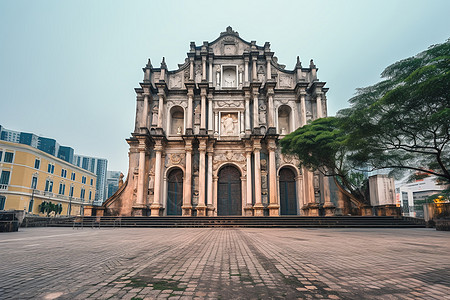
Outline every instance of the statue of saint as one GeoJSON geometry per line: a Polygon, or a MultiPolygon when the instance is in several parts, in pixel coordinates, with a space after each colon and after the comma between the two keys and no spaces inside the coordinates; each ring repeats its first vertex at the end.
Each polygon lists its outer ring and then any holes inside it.
{"type": "Polygon", "coordinates": [[[223,134],[226,135],[234,135],[235,133],[235,124],[233,124],[237,121],[234,121],[230,113],[222,119],[223,130],[223,134]]]}

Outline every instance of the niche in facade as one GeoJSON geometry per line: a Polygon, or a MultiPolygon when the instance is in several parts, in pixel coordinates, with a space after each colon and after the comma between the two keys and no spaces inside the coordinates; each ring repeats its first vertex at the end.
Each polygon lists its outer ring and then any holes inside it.
{"type": "Polygon", "coordinates": [[[222,87],[225,88],[236,88],[238,85],[238,75],[237,66],[223,66],[222,69],[222,87]]]}
{"type": "Polygon", "coordinates": [[[174,106],[171,110],[171,122],[170,131],[171,135],[182,135],[184,131],[184,112],[182,108],[178,106],[174,106]]]}
{"type": "Polygon", "coordinates": [[[289,133],[292,131],[291,124],[291,109],[288,105],[283,105],[279,107],[278,112],[278,128],[279,134],[284,135],[289,133]]]}

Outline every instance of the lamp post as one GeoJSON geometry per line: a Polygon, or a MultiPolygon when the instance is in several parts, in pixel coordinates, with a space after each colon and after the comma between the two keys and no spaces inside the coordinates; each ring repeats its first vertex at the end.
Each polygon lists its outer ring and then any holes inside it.
{"type": "Polygon", "coordinates": [[[68,216],[70,216],[71,212],[71,206],[72,196],[69,196],[69,203],[68,212],[68,216]]]}

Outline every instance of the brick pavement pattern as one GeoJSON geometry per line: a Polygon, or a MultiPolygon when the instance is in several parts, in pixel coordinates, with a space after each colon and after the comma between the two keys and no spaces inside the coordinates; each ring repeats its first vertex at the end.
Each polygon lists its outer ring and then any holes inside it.
{"type": "Polygon", "coordinates": [[[0,233],[0,299],[281,299],[450,299],[450,232],[441,232],[430,229],[272,229],[246,228],[104,228],[100,229],[42,228],[21,228],[18,233],[0,233]]]}

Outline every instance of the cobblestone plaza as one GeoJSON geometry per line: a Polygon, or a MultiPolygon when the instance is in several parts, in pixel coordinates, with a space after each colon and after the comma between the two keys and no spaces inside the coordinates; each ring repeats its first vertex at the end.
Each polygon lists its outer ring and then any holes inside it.
{"type": "Polygon", "coordinates": [[[426,229],[282,229],[238,228],[234,229],[210,228],[119,228],[113,229],[21,228],[19,232],[0,234],[0,299],[225,299],[450,299],[450,233],[426,229]]]}

